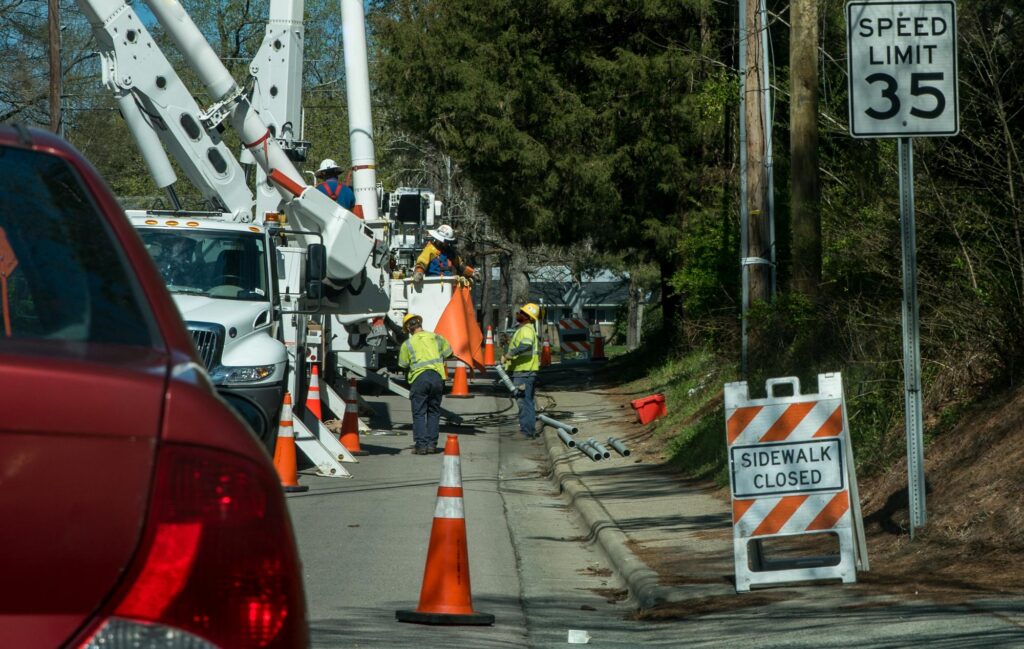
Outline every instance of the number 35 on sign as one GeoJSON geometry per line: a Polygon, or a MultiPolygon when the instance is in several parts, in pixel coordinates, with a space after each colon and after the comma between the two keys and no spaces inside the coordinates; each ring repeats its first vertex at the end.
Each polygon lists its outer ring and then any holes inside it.
{"type": "Polygon", "coordinates": [[[911,2],[850,2],[846,5],[848,52],[850,129],[852,137],[907,137],[956,135],[959,129],[957,82],[956,18],[955,1],[911,2]]]}

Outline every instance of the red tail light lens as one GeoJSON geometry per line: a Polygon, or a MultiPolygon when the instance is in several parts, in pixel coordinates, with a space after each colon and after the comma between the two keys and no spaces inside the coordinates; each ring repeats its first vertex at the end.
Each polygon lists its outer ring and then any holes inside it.
{"type": "Polygon", "coordinates": [[[297,647],[305,645],[304,604],[293,536],[278,485],[263,467],[237,456],[204,448],[168,445],[160,449],[146,535],[139,556],[140,566],[132,579],[130,589],[114,607],[112,616],[180,629],[222,647],[243,649],[297,647]]]}

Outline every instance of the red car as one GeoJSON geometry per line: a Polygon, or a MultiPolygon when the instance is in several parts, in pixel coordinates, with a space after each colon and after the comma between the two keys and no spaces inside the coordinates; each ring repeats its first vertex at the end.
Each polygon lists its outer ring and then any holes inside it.
{"type": "Polygon", "coordinates": [[[196,357],[190,337],[147,252],[106,185],[91,165],[65,142],[43,132],[4,126],[0,127],[0,647],[9,648],[297,648],[309,645],[300,564],[280,484],[266,453],[245,426],[216,395],[196,357]]]}

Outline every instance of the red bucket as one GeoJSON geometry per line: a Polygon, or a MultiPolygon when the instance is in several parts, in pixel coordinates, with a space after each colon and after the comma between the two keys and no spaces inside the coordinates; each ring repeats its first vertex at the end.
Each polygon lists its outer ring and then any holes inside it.
{"type": "Polygon", "coordinates": [[[668,414],[664,394],[656,394],[631,401],[631,405],[637,415],[638,420],[642,424],[647,424],[668,414]]]}

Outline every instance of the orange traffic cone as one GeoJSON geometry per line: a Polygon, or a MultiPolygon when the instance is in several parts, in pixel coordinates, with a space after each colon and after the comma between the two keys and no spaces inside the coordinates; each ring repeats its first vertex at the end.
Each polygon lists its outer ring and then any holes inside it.
{"type": "Polygon", "coordinates": [[[484,349],[484,365],[488,367],[493,367],[495,364],[494,341],[491,326],[487,326],[487,331],[484,349]]]}
{"type": "Polygon", "coordinates": [[[323,421],[321,398],[320,399],[319,376],[318,368],[316,364],[312,365],[310,382],[307,395],[306,404],[307,410],[314,414],[319,421],[323,421]]]}
{"type": "Polygon", "coordinates": [[[607,360],[604,353],[604,341],[603,336],[599,333],[594,337],[592,350],[591,361],[602,361],[607,360]]]}
{"type": "Polygon", "coordinates": [[[454,375],[451,392],[447,396],[457,398],[468,398],[474,396],[469,393],[467,370],[465,365],[460,361],[456,361],[456,365],[454,375]]]}
{"type": "Polygon", "coordinates": [[[493,615],[474,611],[472,603],[459,448],[457,436],[449,434],[445,445],[443,466],[418,607],[415,611],[405,610],[396,611],[397,621],[444,625],[492,625],[495,619],[493,615]]]}
{"type": "Polygon", "coordinates": [[[551,349],[550,344],[546,339],[543,343],[542,348],[540,360],[540,366],[545,367],[551,365],[552,361],[551,349]]]}
{"type": "Polygon", "coordinates": [[[369,455],[367,451],[361,449],[359,437],[358,402],[358,395],[356,383],[356,379],[350,377],[349,386],[344,397],[345,405],[345,412],[343,418],[340,439],[341,444],[354,456],[362,456],[369,455]]]}
{"type": "Polygon", "coordinates": [[[285,492],[300,492],[307,491],[310,487],[298,485],[298,481],[296,461],[296,451],[292,415],[292,403],[290,393],[285,392],[274,455],[274,465],[281,480],[282,487],[285,492]]]}

